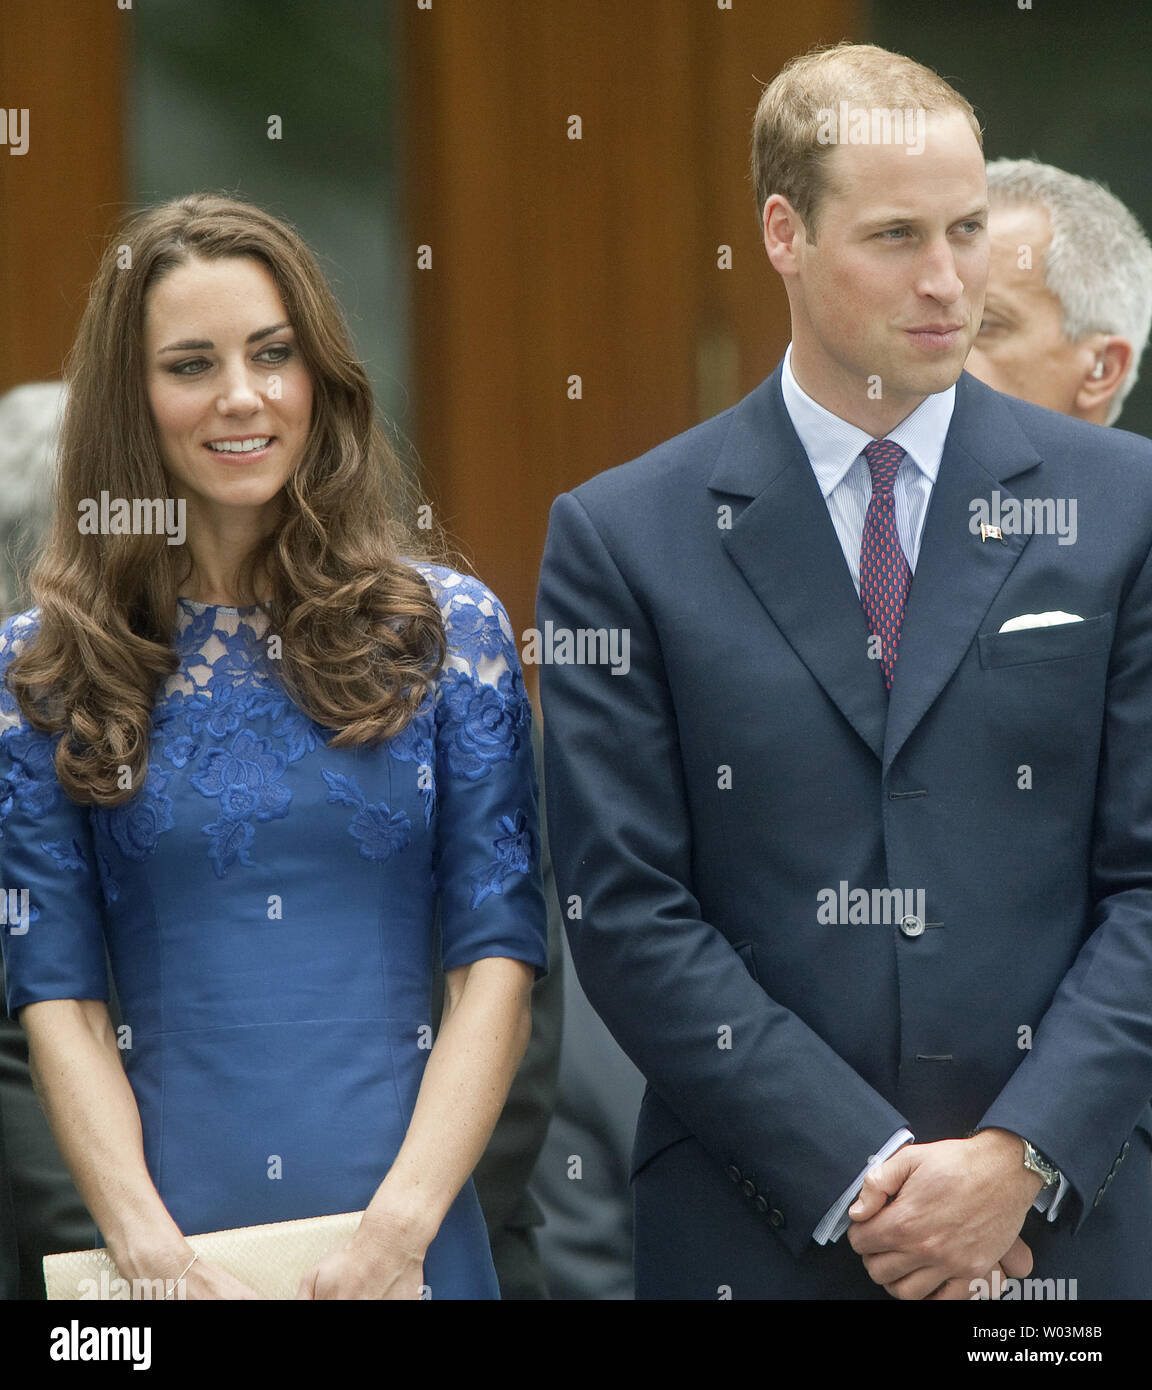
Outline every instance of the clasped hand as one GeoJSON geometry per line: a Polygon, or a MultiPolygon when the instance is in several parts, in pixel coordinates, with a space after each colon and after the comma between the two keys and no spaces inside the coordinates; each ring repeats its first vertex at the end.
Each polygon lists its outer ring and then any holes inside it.
{"type": "Polygon", "coordinates": [[[900,1299],[971,1299],[973,1281],[999,1272],[1003,1276],[1020,1279],[1032,1272],[1032,1252],[1018,1233],[1042,1183],[1038,1176],[1023,1167],[1021,1139],[1008,1131],[987,1129],[968,1139],[906,1146],[867,1175],[859,1197],[850,1209],[849,1243],[860,1256],[871,1279],[900,1299]]]}
{"type": "Polygon", "coordinates": [[[419,1300],[423,1289],[423,1253],[405,1248],[412,1243],[386,1225],[370,1224],[364,1220],[350,1238],[323,1258],[302,1278],[296,1299],[353,1300],[419,1300]]]}

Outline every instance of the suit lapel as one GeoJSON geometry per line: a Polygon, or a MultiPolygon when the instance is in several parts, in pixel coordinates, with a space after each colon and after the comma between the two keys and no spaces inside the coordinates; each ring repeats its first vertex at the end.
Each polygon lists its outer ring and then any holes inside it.
{"type": "Polygon", "coordinates": [[[1002,499],[1014,496],[1004,480],[1036,466],[1040,461],[1000,396],[964,374],[958,379],[955,409],[926,520],[902,630],[900,651],[890,697],[885,690],[879,661],[869,659],[867,623],[825,501],[782,401],[779,368],[733,410],[731,426],[708,484],[716,495],[750,499],[723,537],[726,550],[778,628],[854,730],[887,769],[955,671],[994,598],[1028,541],[1024,535],[984,542],[970,531],[972,502],[999,489],[1002,499]]]}
{"type": "Polygon", "coordinates": [[[735,408],[731,427],[708,485],[716,494],[752,498],[723,537],[728,553],[782,634],[864,742],[881,759],[888,702],[879,663],[868,659],[866,621],[822,493],[782,401],[778,371],[735,408]]]}
{"type": "Polygon", "coordinates": [[[1028,535],[1006,535],[1003,540],[984,541],[971,531],[973,501],[985,498],[991,510],[992,492],[999,491],[1002,501],[1018,495],[1005,485],[1007,479],[1037,466],[1041,460],[1021,431],[1002,397],[964,373],[958,380],[955,407],[924,527],[918,560],[907,603],[890,699],[883,755],[885,774],[915,728],[946,685],[971,644],[991,604],[1029,541],[1028,535]]]}

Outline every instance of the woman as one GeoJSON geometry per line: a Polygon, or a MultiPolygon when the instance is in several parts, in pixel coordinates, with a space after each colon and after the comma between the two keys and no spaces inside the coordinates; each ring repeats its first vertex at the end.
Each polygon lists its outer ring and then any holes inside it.
{"type": "Polygon", "coordinates": [[[10,1012],[19,1014],[56,1140],[122,1274],[131,1279],[185,1279],[187,1298],[253,1298],[252,1290],[192,1253],[184,1234],[365,1208],[357,1233],[303,1279],[301,1298],[499,1297],[483,1221],[469,1176],[488,1139],[529,1036],[529,987],[546,962],[528,706],[507,618],[495,597],[473,578],[417,559],[416,510],[375,422],[371,392],[334,299],[311,255],[293,230],[244,202],[204,194],[169,203],[134,217],[106,250],[72,353],[52,532],[30,579],[36,607],[0,628],[2,882],[27,894],[27,923],[3,930],[10,1012]],[[445,979],[445,1013],[433,1047],[428,995],[438,907],[445,979]],[[106,1007],[105,941],[126,1025],[114,1036],[106,1007]]]}

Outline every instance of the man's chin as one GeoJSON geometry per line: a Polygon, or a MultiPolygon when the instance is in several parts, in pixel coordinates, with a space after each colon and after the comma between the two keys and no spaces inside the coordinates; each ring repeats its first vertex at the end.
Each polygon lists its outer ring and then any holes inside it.
{"type": "Polygon", "coordinates": [[[931,363],[920,363],[894,372],[891,379],[880,378],[886,393],[908,396],[925,396],[945,391],[955,384],[964,368],[966,352],[953,351],[931,363]]]}

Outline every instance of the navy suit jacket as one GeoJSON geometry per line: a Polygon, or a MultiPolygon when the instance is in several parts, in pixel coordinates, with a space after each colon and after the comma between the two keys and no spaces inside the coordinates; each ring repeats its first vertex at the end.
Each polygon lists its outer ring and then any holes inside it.
{"type": "Polygon", "coordinates": [[[1003,397],[963,374],[908,600],[891,696],[870,653],[866,621],[819,487],[782,402],[779,369],[735,407],[559,498],[553,506],[541,578],[538,625],[560,630],[627,629],[630,668],[555,662],[541,666],[549,820],[556,874],[576,968],[588,997],[648,1080],[633,1153],[638,1296],[883,1297],[849,1246],[815,1247],[812,1229],[873,1153],[904,1123],[921,1144],[994,1124],[1026,1136],[1062,1170],[1073,1187],[1055,1224],[1031,1213],[1024,1226],[1039,1277],[1078,1278],[1078,1297],[1152,1297],[1152,442],[1003,397]],[[849,888],[924,890],[926,930],[819,922],[818,893],[849,888]],[[1076,543],[1048,534],[974,534],[972,502],[1008,498],[1076,500],[1076,543]],[[1084,621],[1001,633],[1008,618],[1059,609],[1084,621]]]}

